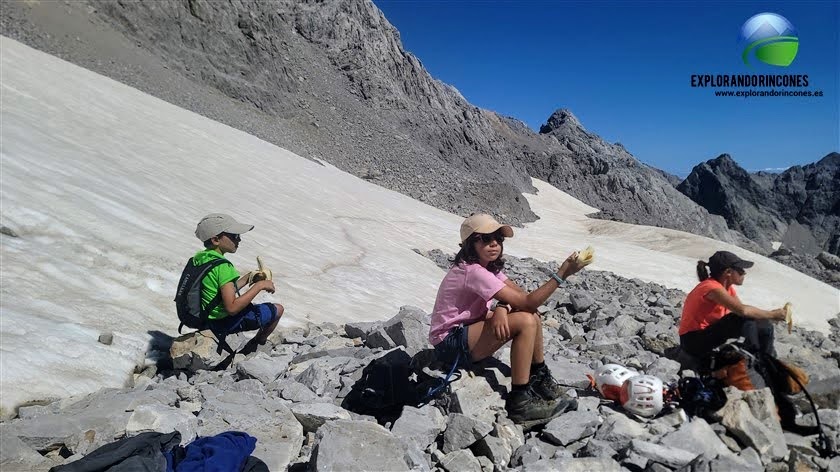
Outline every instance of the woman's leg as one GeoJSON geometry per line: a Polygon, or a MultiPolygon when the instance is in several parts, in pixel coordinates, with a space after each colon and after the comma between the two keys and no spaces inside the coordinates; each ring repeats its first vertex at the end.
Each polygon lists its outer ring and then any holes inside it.
{"type": "Polygon", "coordinates": [[[682,348],[690,354],[695,356],[702,357],[710,353],[712,350],[721,345],[729,339],[743,336],[744,327],[744,323],[747,319],[734,314],[728,314],[715,323],[702,330],[690,332],[680,336],[680,343],[682,348]]]}
{"type": "MultiPolygon", "coordinates": [[[[539,326],[533,314],[526,312],[515,312],[507,315],[511,336],[513,340],[511,348],[511,379],[513,385],[524,385],[528,383],[530,375],[530,367],[534,356],[535,344],[539,326]]],[[[468,326],[468,346],[473,361],[479,361],[491,355],[509,341],[509,339],[499,340],[487,322],[481,321],[468,326]]]]}
{"type": "Polygon", "coordinates": [[[540,364],[544,362],[543,330],[541,317],[536,313],[532,314],[533,318],[534,317],[537,327],[533,353],[532,358],[532,364],[540,364]]]}

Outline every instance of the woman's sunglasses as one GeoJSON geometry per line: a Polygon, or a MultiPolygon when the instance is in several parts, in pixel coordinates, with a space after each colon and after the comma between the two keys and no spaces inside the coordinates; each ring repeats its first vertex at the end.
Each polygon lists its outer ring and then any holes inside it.
{"type": "Polygon", "coordinates": [[[740,275],[745,275],[745,270],[742,268],[734,267],[730,268],[740,275]]]}
{"type": "Polygon", "coordinates": [[[477,233],[475,236],[474,241],[478,242],[479,241],[485,244],[489,244],[494,240],[501,244],[504,242],[504,236],[497,232],[489,234],[485,234],[477,233]]]}

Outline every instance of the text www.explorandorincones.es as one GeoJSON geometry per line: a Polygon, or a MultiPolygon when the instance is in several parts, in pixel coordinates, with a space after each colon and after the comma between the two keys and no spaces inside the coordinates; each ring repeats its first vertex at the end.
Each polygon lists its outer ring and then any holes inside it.
{"type": "Polygon", "coordinates": [[[757,97],[823,97],[823,90],[817,90],[813,91],[809,90],[779,90],[772,89],[768,90],[740,90],[736,91],[730,90],[717,90],[713,92],[716,97],[740,97],[744,98],[757,97]]]}

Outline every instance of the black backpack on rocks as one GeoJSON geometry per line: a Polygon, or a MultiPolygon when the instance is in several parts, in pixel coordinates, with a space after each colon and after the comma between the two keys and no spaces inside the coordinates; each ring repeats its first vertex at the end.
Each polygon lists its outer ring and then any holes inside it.
{"type": "Polygon", "coordinates": [[[403,349],[395,349],[372,361],[362,370],[362,376],[354,385],[342,402],[341,407],[358,414],[373,416],[381,423],[392,422],[401,416],[404,405],[420,407],[432,399],[428,395],[430,388],[438,383],[439,379],[432,378],[421,371],[417,371],[412,364],[412,357],[403,349]]]}

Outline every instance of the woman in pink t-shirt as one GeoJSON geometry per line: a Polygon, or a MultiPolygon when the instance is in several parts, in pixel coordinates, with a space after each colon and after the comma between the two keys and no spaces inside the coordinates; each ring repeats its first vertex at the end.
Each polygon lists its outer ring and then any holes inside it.
{"type": "Polygon", "coordinates": [[[785,309],[765,310],[743,304],[738,297],[734,287],[743,284],[746,272],[753,264],[728,251],[718,251],[710,257],[708,262],[698,261],[697,272],[700,282],[687,296],[682,313],[679,330],[681,348],[690,354],[702,358],[729,339],[733,338],[744,337],[746,348],[755,353],[764,353],[775,356],[773,327],[771,321],[785,320],[785,309]]]}
{"type": "Polygon", "coordinates": [[[528,294],[503,274],[503,239],[513,237],[512,227],[501,224],[487,214],[476,214],[466,219],[460,227],[461,247],[451,268],[440,285],[431,319],[429,340],[443,361],[468,363],[485,359],[511,340],[511,370],[512,388],[505,403],[509,418],[518,423],[538,422],[557,415],[577,405],[573,399],[561,398],[563,390],[554,380],[544,362],[542,326],[537,310],[565,278],[579,271],[582,267],[574,252],[543,285],[528,294]]]}

